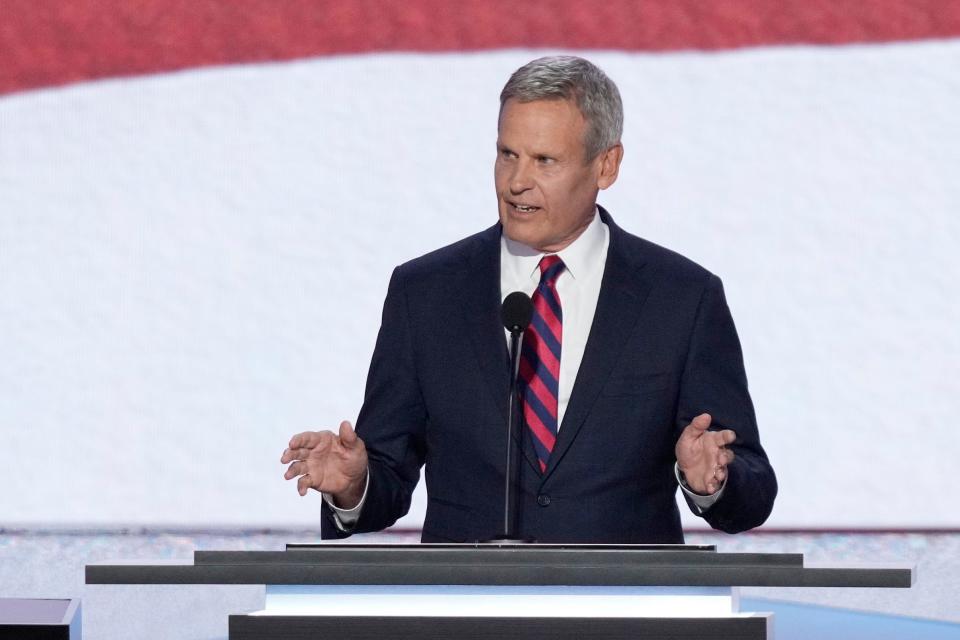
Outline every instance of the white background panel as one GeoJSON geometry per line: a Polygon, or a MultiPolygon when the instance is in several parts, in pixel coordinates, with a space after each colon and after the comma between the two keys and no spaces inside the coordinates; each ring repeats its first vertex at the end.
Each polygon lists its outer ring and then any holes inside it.
{"type": "MultiPolygon", "coordinates": [[[[67,525],[303,526],[318,523],[319,495],[301,499],[282,477],[279,455],[291,433],[355,418],[392,266],[493,224],[496,215],[492,176],[498,91],[511,71],[539,52],[514,51],[465,55],[377,55],[201,70],[0,97],[0,366],[0,525],[67,525]]],[[[600,197],[622,227],[689,256],[721,276],[741,335],[762,437],[782,486],[770,526],[893,527],[960,526],[956,511],[945,507],[960,450],[953,407],[960,388],[960,304],[957,300],[960,230],[960,41],[878,46],[754,49],[724,53],[588,54],[618,82],[626,104],[625,159],[619,182],[600,197]]],[[[425,505],[420,495],[405,526],[419,526],[425,505]]]]}

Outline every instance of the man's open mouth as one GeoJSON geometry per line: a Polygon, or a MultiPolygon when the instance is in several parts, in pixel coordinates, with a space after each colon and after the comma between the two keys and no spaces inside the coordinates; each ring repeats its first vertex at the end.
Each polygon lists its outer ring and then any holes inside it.
{"type": "Polygon", "coordinates": [[[509,205],[518,212],[523,213],[531,213],[539,210],[541,208],[536,206],[517,203],[512,202],[508,202],[509,205]]]}

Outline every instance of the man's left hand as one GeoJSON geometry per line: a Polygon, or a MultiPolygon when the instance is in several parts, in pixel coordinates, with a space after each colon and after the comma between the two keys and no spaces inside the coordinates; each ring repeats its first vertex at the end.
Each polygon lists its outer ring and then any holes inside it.
{"type": "Polygon", "coordinates": [[[727,473],[727,467],[733,460],[735,456],[734,452],[725,446],[735,441],[736,435],[733,430],[708,431],[712,419],[709,414],[704,413],[696,417],[683,431],[675,447],[675,454],[679,469],[684,475],[687,484],[694,492],[706,495],[714,494],[722,485],[727,473]]]}

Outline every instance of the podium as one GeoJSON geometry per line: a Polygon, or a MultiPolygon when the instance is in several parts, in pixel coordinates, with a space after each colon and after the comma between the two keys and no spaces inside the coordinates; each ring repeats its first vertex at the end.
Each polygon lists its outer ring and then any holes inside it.
{"type": "Polygon", "coordinates": [[[81,636],[81,620],[80,601],[76,599],[0,598],[0,640],[78,640],[81,636]]]}
{"type": "Polygon", "coordinates": [[[446,544],[388,545],[324,544],[287,546],[286,551],[195,551],[193,564],[167,565],[98,564],[86,566],[87,584],[266,584],[265,609],[229,617],[229,640],[257,640],[280,637],[296,640],[308,638],[426,640],[486,640],[495,638],[604,640],[649,637],[763,639],[772,636],[772,614],[739,611],[738,586],[851,587],[912,587],[914,568],[899,566],[843,567],[807,567],[801,554],[719,553],[712,545],[578,545],[446,544]]]}

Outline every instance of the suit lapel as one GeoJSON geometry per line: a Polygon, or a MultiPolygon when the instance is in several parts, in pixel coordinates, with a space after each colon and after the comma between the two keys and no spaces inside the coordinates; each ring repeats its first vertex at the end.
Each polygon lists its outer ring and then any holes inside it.
{"type": "Polygon", "coordinates": [[[499,317],[500,299],[499,224],[482,233],[474,250],[468,254],[464,270],[460,275],[457,288],[461,295],[461,308],[465,334],[470,336],[481,373],[504,421],[507,415],[508,368],[506,364],[507,352],[501,321],[499,317]]]}
{"type": "Polygon", "coordinates": [[[610,242],[596,310],[584,354],[564,417],[543,480],[549,477],[576,438],[600,391],[617,361],[635,326],[652,284],[643,272],[644,263],[641,257],[629,255],[623,241],[624,232],[615,225],[607,212],[600,207],[601,218],[609,226],[610,242]]]}

